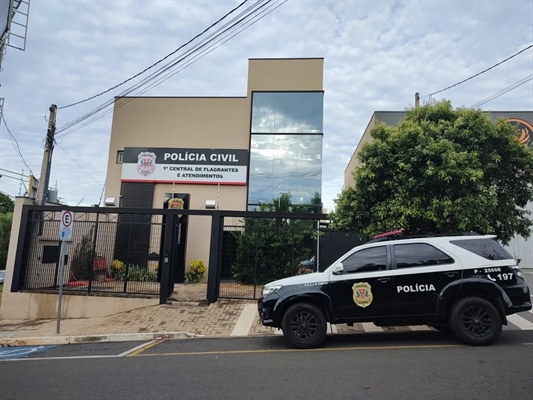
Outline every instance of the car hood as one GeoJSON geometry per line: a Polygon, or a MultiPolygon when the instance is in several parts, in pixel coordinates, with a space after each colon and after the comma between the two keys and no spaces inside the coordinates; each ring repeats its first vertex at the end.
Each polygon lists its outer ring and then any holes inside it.
{"type": "Polygon", "coordinates": [[[327,275],[323,272],[316,272],[312,273],[294,276],[270,282],[264,286],[273,286],[280,285],[284,286],[289,285],[295,285],[309,283],[313,283],[327,280],[327,275]]]}

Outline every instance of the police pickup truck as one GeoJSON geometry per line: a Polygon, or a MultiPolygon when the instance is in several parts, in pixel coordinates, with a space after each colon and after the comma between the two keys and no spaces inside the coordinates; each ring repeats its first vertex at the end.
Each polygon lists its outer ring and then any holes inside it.
{"type": "Polygon", "coordinates": [[[530,292],[516,260],[495,240],[495,236],[471,233],[441,235],[407,236],[395,232],[381,235],[347,252],[324,271],[290,277],[265,284],[258,302],[259,315],[262,325],[282,329],[284,336],[297,348],[311,348],[320,346],[327,334],[327,323],[352,325],[359,322],[372,322],[378,326],[428,325],[442,331],[449,331],[461,341],[470,345],[489,345],[497,340],[508,315],[532,309],[530,292]]]}

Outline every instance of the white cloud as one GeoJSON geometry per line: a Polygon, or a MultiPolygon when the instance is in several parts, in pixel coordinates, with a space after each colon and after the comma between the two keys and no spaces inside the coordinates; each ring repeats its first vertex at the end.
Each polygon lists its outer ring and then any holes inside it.
{"type": "MultiPolygon", "coordinates": [[[[325,57],[324,81],[325,95],[323,170],[323,197],[327,208],[332,209],[334,198],[342,187],[344,170],[374,110],[402,110],[413,105],[415,91],[425,96],[478,72],[533,42],[533,4],[529,1],[305,1],[291,0],[268,16],[191,66],[149,91],[146,95],[187,96],[244,95],[246,88],[247,59],[254,57],[325,57]]],[[[51,103],[62,105],[85,98],[108,88],[138,72],[187,41],[236,5],[238,1],[120,1],[32,2],[26,52],[8,49],[3,64],[1,95],[5,100],[5,117],[34,173],[39,174],[42,157],[42,146],[47,124],[44,117],[51,103]]],[[[533,49],[466,83],[437,95],[451,100],[454,105],[472,105],[531,74],[533,69],[533,49]]],[[[111,118],[109,114],[98,121],[64,138],[59,144],[99,183],[104,183],[107,159],[111,118]]],[[[69,204],[76,204],[83,198],[83,204],[98,203],[102,188],[58,148],[54,152],[51,185],[57,180],[60,194],[69,204]]],[[[533,110],[533,81],[483,106],[487,110],[533,110]]],[[[58,111],[58,127],[96,107],[124,90],[128,85],[76,107],[58,111]]],[[[14,151],[3,125],[0,137],[1,153],[0,168],[29,172],[14,151]]],[[[19,181],[0,177],[0,190],[15,195],[19,193],[19,181]]]]}

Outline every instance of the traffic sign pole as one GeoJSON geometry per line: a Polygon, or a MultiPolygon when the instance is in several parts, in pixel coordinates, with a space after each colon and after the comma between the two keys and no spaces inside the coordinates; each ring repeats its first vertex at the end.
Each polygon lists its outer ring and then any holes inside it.
{"type": "Polygon", "coordinates": [[[72,212],[70,211],[63,210],[61,216],[61,221],[60,225],[59,238],[61,242],[60,254],[59,271],[59,292],[58,305],[57,318],[56,333],[60,334],[60,325],[62,306],[62,300],[64,280],[64,275],[65,265],[64,263],[66,251],[66,241],[72,240],[72,235],[74,216],[72,212]]]}
{"type": "Polygon", "coordinates": [[[65,251],[66,243],[63,239],[61,242],[60,256],[59,271],[59,288],[58,309],[56,331],[58,335],[60,332],[60,325],[62,305],[63,286],[64,282],[64,267],[65,251]]]}

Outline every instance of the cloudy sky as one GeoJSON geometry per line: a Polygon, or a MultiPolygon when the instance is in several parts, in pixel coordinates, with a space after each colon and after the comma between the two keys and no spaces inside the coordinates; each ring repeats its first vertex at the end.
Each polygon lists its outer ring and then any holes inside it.
{"type": "MultiPolygon", "coordinates": [[[[153,96],[245,96],[248,57],[324,57],[325,114],[324,120],[323,198],[326,207],[331,210],[334,198],[342,188],[344,169],[374,111],[401,110],[414,105],[414,93],[418,91],[422,97],[462,80],[500,61],[533,43],[533,2],[529,0],[353,1],[324,1],[289,0],[262,19],[193,64],[143,94],[153,96]]],[[[51,103],[63,106],[101,92],[132,76],[179,47],[237,5],[241,1],[205,0],[32,0],[25,52],[8,48],[2,64],[1,83],[5,119],[28,165],[36,176],[40,174],[47,113],[51,103]]],[[[99,202],[105,177],[112,113],[70,134],[59,133],[52,166],[51,186],[58,185],[60,197],[67,203],[86,205],[99,202]]],[[[509,61],[478,77],[435,96],[450,99],[454,106],[471,106],[533,74],[533,48],[509,61]]],[[[29,173],[2,124],[0,135],[0,191],[18,196],[20,183],[10,171],[29,173]]],[[[533,110],[533,85],[531,81],[480,107],[485,110],[533,110]]],[[[108,101],[140,80],[135,80],[91,101],[58,111],[57,129],[108,101]]]]}

